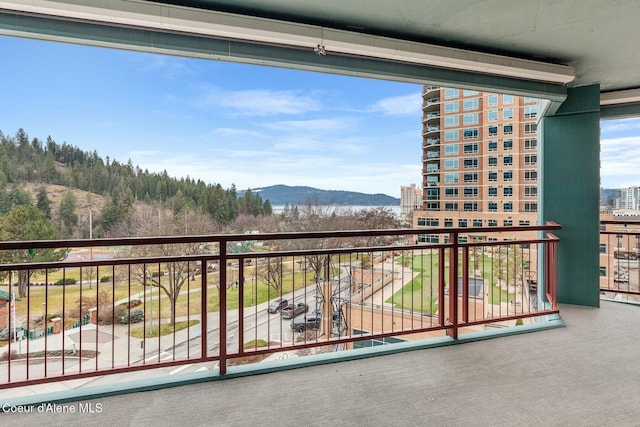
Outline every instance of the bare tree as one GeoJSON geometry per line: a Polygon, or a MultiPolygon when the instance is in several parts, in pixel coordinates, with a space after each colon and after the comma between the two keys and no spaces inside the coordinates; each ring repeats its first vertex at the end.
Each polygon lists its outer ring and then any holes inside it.
{"type": "MultiPolygon", "coordinates": [[[[190,210],[184,210],[174,217],[170,212],[157,211],[148,209],[137,213],[134,220],[138,236],[205,234],[212,234],[219,230],[208,215],[190,210]]],[[[169,300],[171,310],[170,323],[174,325],[176,316],[176,305],[182,288],[189,280],[195,269],[199,268],[204,273],[207,267],[196,265],[191,261],[176,259],[178,260],[148,264],[139,264],[134,266],[132,274],[146,287],[157,288],[163,292],[169,300]]],[[[201,247],[199,242],[179,244],[159,244],[140,246],[134,246],[129,256],[140,258],[162,256],[171,256],[190,255],[198,253],[201,247]]]]}
{"type": "Polygon", "coordinates": [[[258,276],[271,288],[272,288],[275,294],[281,294],[283,283],[283,261],[281,257],[279,258],[267,258],[258,268],[258,276]]]}

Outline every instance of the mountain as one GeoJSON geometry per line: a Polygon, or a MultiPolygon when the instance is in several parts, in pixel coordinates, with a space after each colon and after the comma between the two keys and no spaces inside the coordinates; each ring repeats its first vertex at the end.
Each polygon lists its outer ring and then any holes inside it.
{"type": "MultiPolygon", "coordinates": [[[[272,186],[251,189],[251,193],[258,193],[263,200],[269,200],[272,206],[289,204],[290,205],[301,205],[310,201],[314,204],[323,205],[369,206],[394,206],[400,204],[400,199],[383,194],[368,194],[348,191],[330,190],[325,190],[304,186],[297,186],[276,185],[272,186]]],[[[238,193],[243,194],[245,190],[238,193]]]]}

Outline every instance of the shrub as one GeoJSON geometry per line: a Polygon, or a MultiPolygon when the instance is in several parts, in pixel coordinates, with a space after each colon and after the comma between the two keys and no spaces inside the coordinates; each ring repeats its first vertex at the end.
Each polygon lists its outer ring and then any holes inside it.
{"type": "Polygon", "coordinates": [[[105,275],[100,277],[100,281],[101,283],[108,282],[111,280],[111,276],[105,275]]]}
{"type": "Polygon", "coordinates": [[[54,282],[54,285],[71,285],[76,283],[78,281],[74,278],[67,277],[67,278],[56,280],[58,281],[54,282]]]}

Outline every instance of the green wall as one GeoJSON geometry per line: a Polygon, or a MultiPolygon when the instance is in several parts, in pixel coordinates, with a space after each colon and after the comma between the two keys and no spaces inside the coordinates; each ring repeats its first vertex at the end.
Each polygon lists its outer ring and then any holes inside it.
{"type": "Polygon", "coordinates": [[[541,186],[542,193],[540,213],[542,221],[555,221],[563,227],[557,234],[560,239],[558,250],[558,302],[599,307],[599,234],[600,138],[599,85],[568,89],[567,99],[553,115],[542,119],[541,186]]]}

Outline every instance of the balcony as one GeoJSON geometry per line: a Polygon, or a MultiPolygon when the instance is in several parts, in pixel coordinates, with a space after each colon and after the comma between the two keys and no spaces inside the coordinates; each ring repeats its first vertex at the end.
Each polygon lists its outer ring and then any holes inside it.
{"type": "Polygon", "coordinates": [[[636,303],[640,303],[640,222],[632,219],[628,220],[622,219],[618,220],[601,220],[599,268],[601,297],[621,301],[636,303]]]}
{"type": "MultiPolygon", "coordinates": [[[[394,352],[389,345],[358,350],[359,359],[330,364],[311,355],[304,369],[283,369],[283,365],[292,363],[292,359],[267,361],[271,373],[243,378],[230,378],[222,382],[203,376],[197,382],[176,389],[148,382],[130,384],[146,392],[119,396],[105,386],[93,389],[93,394],[80,395],[85,401],[67,403],[76,407],[75,413],[5,413],[0,416],[7,425],[22,425],[26,421],[51,425],[94,425],[97,421],[116,425],[124,420],[160,420],[164,423],[188,426],[206,424],[247,425],[283,424],[283,414],[295,407],[304,407],[304,417],[309,424],[329,423],[343,425],[413,425],[427,417],[432,425],[589,425],[634,424],[640,413],[634,404],[640,397],[633,368],[640,350],[640,341],[636,339],[638,308],[630,305],[603,302],[600,309],[560,304],[561,315],[568,326],[531,334],[516,334],[498,339],[475,341],[471,338],[469,345],[448,345],[451,341],[443,340],[432,348],[416,348],[412,351],[394,352]],[[80,404],[103,405],[101,414],[77,411],[80,404]],[[562,385],[562,393],[556,393],[558,385],[562,385]]],[[[48,384],[47,392],[56,392],[59,399],[71,394],[78,385],[68,382],[65,387],[48,384]]],[[[16,399],[15,388],[13,401],[26,402],[26,398],[16,399]]]]}
{"type": "MultiPolygon", "coordinates": [[[[53,249],[73,250],[64,261],[0,264],[0,271],[9,273],[3,296],[14,295],[22,288],[18,301],[5,303],[7,327],[20,333],[7,337],[5,361],[0,366],[0,389],[4,389],[121,374],[151,378],[160,369],[163,373],[202,370],[213,376],[224,376],[239,370],[239,365],[254,364],[259,370],[263,360],[280,360],[307,355],[351,354],[346,350],[391,343],[411,345],[430,339],[453,339],[519,323],[535,328],[536,319],[559,313],[555,301],[555,255],[557,240],[552,234],[538,239],[537,230],[549,232],[560,228],[552,224],[546,226],[511,228],[507,231],[520,237],[516,240],[467,244],[414,244],[416,230],[390,230],[174,237],[35,242],[2,242],[0,250],[32,254],[53,249]],[[267,306],[280,299],[309,305],[309,311],[291,320],[284,320],[279,312],[267,313],[267,306]],[[526,274],[516,276],[508,272],[518,270],[517,260],[528,259],[526,274]],[[546,254],[545,271],[537,271],[535,260],[542,251],[546,254]],[[530,286],[539,277],[546,277],[546,288],[530,286]],[[172,248],[172,253],[157,254],[160,248],[172,248]],[[449,265],[464,265],[458,272],[449,265]],[[143,313],[138,320],[134,315],[136,309],[143,313]],[[91,253],[93,260],[81,254],[91,253]]],[[[428,230],[430,234],[446,234],[451,242],[458,242],[458,234],[469,230],[447,229],[428,230]]],[[[494,228],[481,231],[500,237],[503,230],[494,228]]]]}
{"type": "Polygon", "coordinates": [[[426,139],[426,144],[427,146],[431,146],[438,145],[440,142],[440,138],[437,138],[431,137],[426,139]]]}

